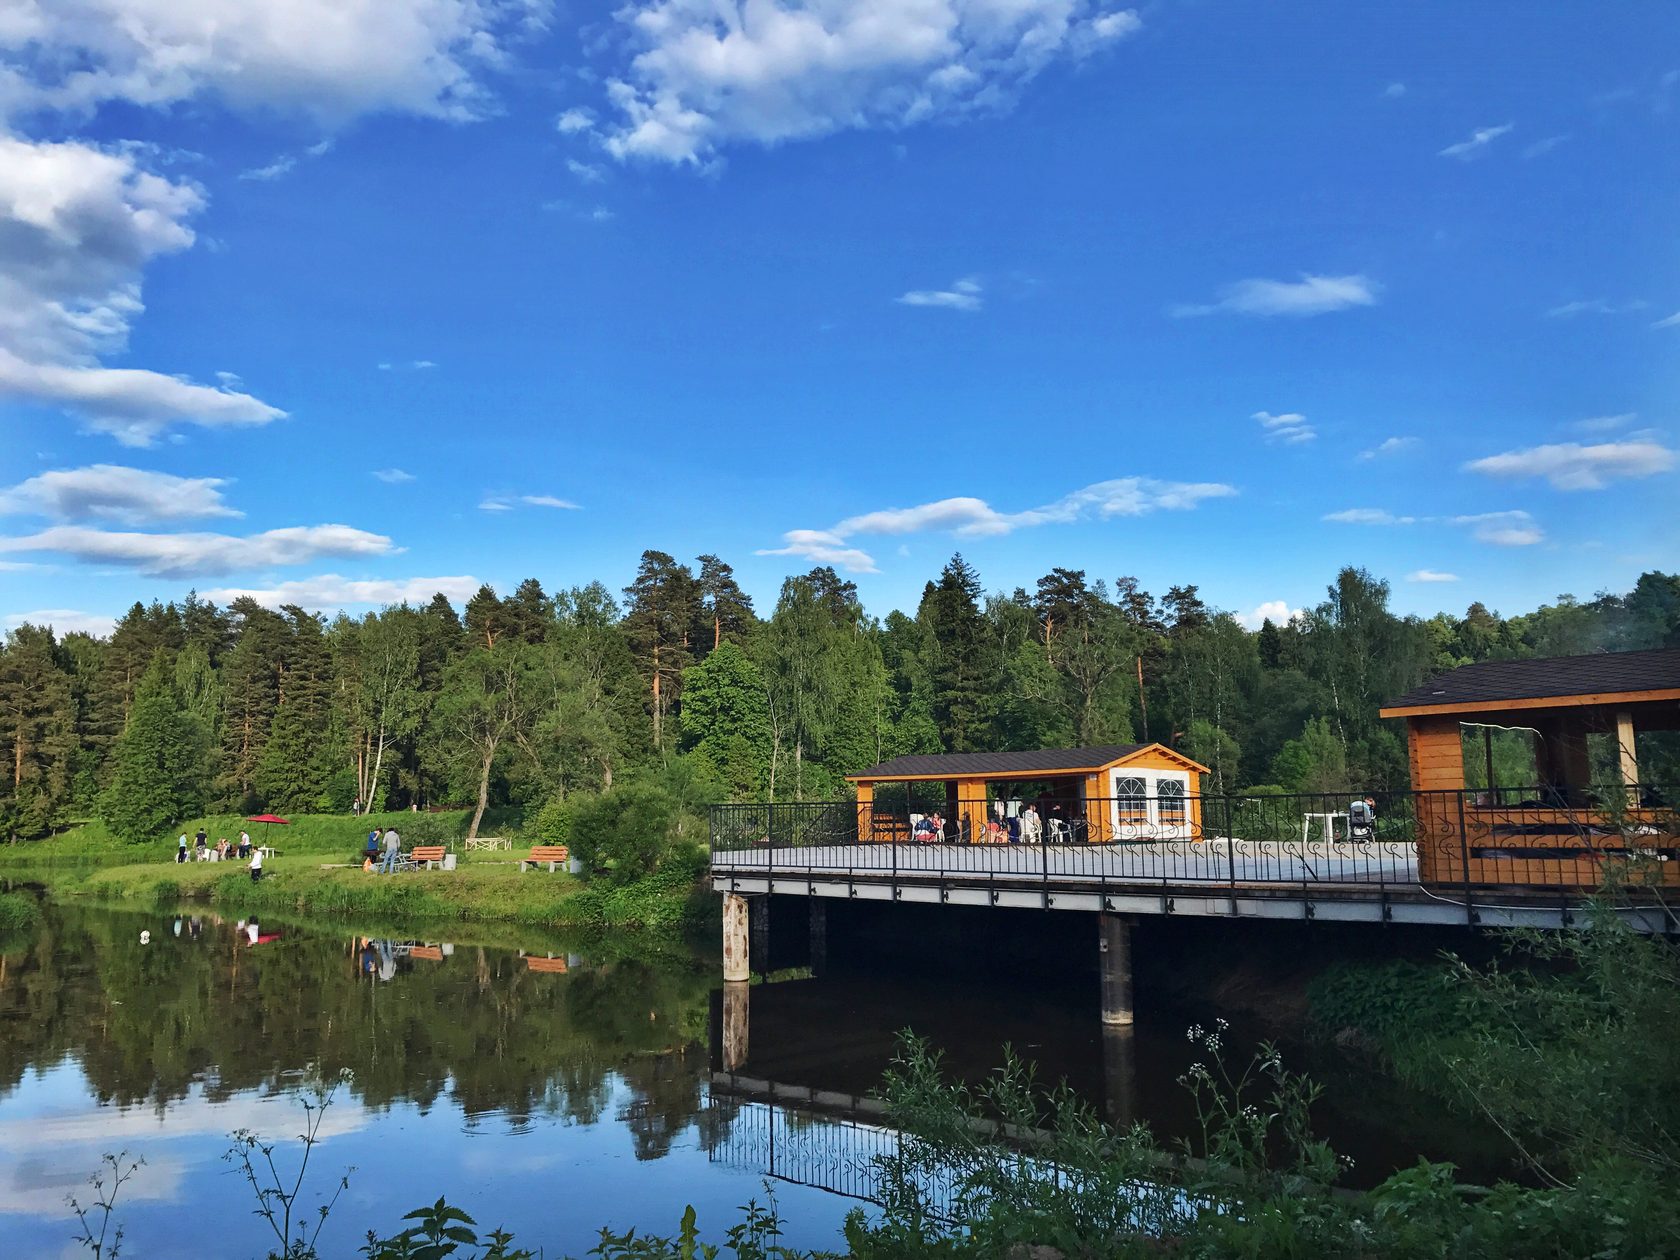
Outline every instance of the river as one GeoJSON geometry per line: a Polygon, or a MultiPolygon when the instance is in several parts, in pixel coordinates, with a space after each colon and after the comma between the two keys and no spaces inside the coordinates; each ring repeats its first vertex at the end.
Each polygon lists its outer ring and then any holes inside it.
{"type": "MultiPolygon", "coordinates": [[[[351,1255],[370,1226],[393,1232],[403,1212],[441,1196],[553,1255],[583,1255],[602,1227],[672,1233],[687,1203],[715,1239],[750,1198],[777,1201],[789,1246],[836,1246],[842,1218],[871,1190],[870,1157],[893,1139],[850,1096],[868,1094],[890,1058],[897,1029],[912,1026],[947,1053],[952,1071],[974,1080],[997,1065],[1005,1041],[1115,1116],[1145,1119],[1164,1137],[1188,1132],[1194,1116],[1176,1080],[1193,1056],[1184,1027],[1220,1016],[1215,1003],[1183,999],[1145,1011],[1123,1046],[1103,1036],[1080,978],[998,977],[986,968],[921,966],[883,976],[870,962],[831,957],[822,977],[795,968],[751,989],[725,1052],[715,956],[626,936],[588,944],[534,934],[477,933],[496,945],[444,940],[441,930],[363,933],[324,924],[245,923],[202,913],[133,912],[44,903],[42,925],[0,959],[0,1256],[68,1256],[74,1226],[65,1197],[81,1194],[105,1152],[145,1158],[120,1203],[126,1254],[147,1257],[261,1256],[271,1241],[251,1193],[223,1157],[235,1129],[280,1141],[277,1157],[293,1167],[304,1113],[296,1095],[311,1077],[349,1072],[326,1111],[303,1202],[310,1206],[355,1168],[322,1237],[324,1255],[351,1255]],[[822,1091],[821,1108],[782,1104],[803,1091],[822,1091]]],[[[1347,1056],[1301,1046],[1295,1052],[1327,1089],[1317,1118],[1366,1184],[1425,1153],[1489,1177],[1505,1170],[1496,1145],[1347,1056]]],[[[1263,1030],[1239,1018],[1229,1040],[1244,1056],[1263,1030]]]]}

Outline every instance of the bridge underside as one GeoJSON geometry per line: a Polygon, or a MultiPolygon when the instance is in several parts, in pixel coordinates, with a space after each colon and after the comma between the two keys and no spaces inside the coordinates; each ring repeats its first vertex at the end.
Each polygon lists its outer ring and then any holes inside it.
{"type": "MultiPolygon", "coordinates": [[[[1494,927],[1564,928],[1582,922],[1585,900],[1570,891],[1467,886],[1427,887],[1418,881],[1414,848],[1408,844],[1252,846],[1217,841],[1213,844],[1127,846],[1123,862],[1114,861],[1114,850],[1089,846],[965,846],[889,845],[765,848],[716,852],[711,868],[712,886],[717,892],[1129,914],[1494,927]]],[[[1661,906],[1632,905],[1618,911],[1637,929],[1657,933],[1675,930],[1661,906]]]]}

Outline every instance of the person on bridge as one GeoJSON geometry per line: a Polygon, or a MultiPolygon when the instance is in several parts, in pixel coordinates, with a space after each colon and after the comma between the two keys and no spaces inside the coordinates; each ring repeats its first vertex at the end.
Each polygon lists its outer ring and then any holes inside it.
{"type": "Polygon", "coordinates": [[[1034,844],[1040,841],[1042,833],[1042,824],[1035,804],[1027,804],[1020,814],[1020,834],[1022,843],[1034,844]]]}

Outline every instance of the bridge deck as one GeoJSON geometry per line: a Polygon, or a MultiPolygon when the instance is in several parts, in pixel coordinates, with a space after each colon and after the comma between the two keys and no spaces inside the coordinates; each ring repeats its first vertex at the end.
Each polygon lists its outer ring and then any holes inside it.
{"type": "MultiPolygon", "coordinates": [[[[1094,845],[843,844],[725,849],[712,854],[712,883],[717,891],[1021,908],[1104,911],[1135,914],[1410,923],[1557,927],[1581,920],[1582,898],[1559,889],[1537,892],[1506,888],[1426,887],[1419,883],[1415,847],[1408,843],[1343,843],[1269,844],[1219,838],[1200,842],[1094,845]]],[[[1670,931],[1658,907],[1632,907],[1624,913],[1644,931],[1670,931]]]]}

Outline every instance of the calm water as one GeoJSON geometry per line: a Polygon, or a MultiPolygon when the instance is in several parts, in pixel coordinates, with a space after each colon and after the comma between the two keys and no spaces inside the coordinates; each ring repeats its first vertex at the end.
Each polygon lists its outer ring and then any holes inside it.
{"type": "MultiPolygon", "coordinates": [[[[527,936],[500,948],[455,942],[368,940],[343,930],[48,905],[44,928],[0,962],[0,1256],[72,1255],[66,1195],[81,1191],[105,1151],[145,1157],[120,1211],[133,1257],[261,1256],[267,1240],[249,1193],[221,1159],[236,1128],[288,1140],[303,1122],[295,1091],[313,1071],[354,1073],[328,1112],[311,1170],[324,1190],[347,1165],[357,1169],[324,1238],[324,1254],[351,1254],[369,1225],[393,1228],[403,1212],[442,1193],[487,1224],[502,1223],[554,1254],[586,1252],[601,1225],[671,1232],[688,1202],[714,1237],[771,1176],[792,1245],[832,1246],[853,1200],[828,1191],[869,1191],[869,1157],[891,1139],[833,1097],[825,1115],[766,1105],[766,1084],[862,1095],[876,1084],[898,1028],[913,1025],[946,1051],[954,1071],[975,1078],[995,1067],[1005,1040],[1115,1115],[1139,1115],[1165,1134],[1185,1131],[1191,1113],[1175,1080],[1190,1058],[1182,1029],[1195,1012],[1157,1012],[1124,1044],[1103,1039],[1085,992],[960,974],[882,979],[853,972],[754,987],[724,1050],[715,960],[620,940],[593,948],[527,936]]],[[[1423,1153],[1491,1173],[1496,1156],[1428,1103],[1323,1055],[1308,1064],[1329,1087],[1323,1124],[1368,1180],[1423,1153]]]]}

